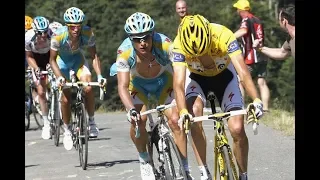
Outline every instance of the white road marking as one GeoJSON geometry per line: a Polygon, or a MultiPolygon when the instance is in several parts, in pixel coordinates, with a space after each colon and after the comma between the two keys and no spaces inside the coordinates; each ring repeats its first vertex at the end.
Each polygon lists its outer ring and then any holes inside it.
{"type": "Polygon", "coordinates": [[[36,142],[32,142],[28,143],[28,147],[29,146],[36,144],[36,142]]]}
{"type": "Polygon", "coordinates": [[[118,175],[122,175],[128,173],[133,172],[133,170],[126,170],[124,171],[119,173],[118,175]]]}
{"type": "Polygon", "coordinates": [[[73,174],[75,175],[68,175],[67,178],[72,178],[77,177],[77,174],[73,174]]]}

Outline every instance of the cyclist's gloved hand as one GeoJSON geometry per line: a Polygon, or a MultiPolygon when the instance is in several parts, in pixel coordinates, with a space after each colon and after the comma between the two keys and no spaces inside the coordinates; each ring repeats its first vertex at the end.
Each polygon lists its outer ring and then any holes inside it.
{"type": "Polygon", "coordinates": [[[61,76],[57,78],[56,82],[58,87],[63,86],[61,85],[65,84],[66,81],[64,77],[61,76]]]}
{"type": "Polygon", "coordinates": [[[192,122],[191,121],[193,117],[191,114],[190,115],[187,109],[182,109],[179,114],[180,117],[178,121],[178,125],[180,128],[180,130],[184,130],[185,129],[184,124],[183,122],[188,118],[190,121],[188,122],[192,122]]]}
{"type": "Polygon", "coordinates": [[[263,115],[263,105],[262,101],[258,98],[257,98],[252,102],[254,103],[252,103],[255,109],[255,114],[258,119],[262,117],[263,115]]]}
{"type": "Polygon", "coordinates": [[[97,76],[98,80],[99,83],[103,82],[101,86],[102,87],[104,87],[105,86],[107,82],[106,78],[102,78],[104,77],[101,75],[99,75],[97,76]]]}
{"type": "Polygon", "coordinates": [[[38,69],[35,69],[35,74],[37,79],[40,79],[41,75],[41,73],[40,68],[36,68],[38,69]]]}
{"type": "Polygon", "coordinates": [[[127,119],[130,123],[134,123],[135,121],[135,119],[140,119],[140,113],[138,111],[137,112],[135,108],[131,108],[127,113],[127,119]]]}

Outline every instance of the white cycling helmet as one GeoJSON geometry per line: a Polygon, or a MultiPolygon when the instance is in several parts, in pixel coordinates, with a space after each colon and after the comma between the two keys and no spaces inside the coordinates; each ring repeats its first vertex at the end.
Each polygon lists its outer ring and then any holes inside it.
{"type": "Polygon", "coordinates": [[[55,34],[57,30],[58,29],[63,26],[61,23],[57,22],[53,21],[55,22],[50,23],[49,26],[50,36],[53,34],[55,34]]]}
{"type": "Polygon", "coordinates": [[[31,25],[33,29],[34,30],[40,32],[47,31],[49,27],[49,22],[45,17],[41,16],[38,16],[34,18],[32,23],[31,25]]]}
{"type": "Polygon", "coordinates": [[[154,20],[148,15],[144,13],[138,12],[137,12],[133,14],[126,20],[126,23],[124,27],[124,29],[128,35],[137,34],[147,32],[151,32],[154,30],[155,24],[154,20]]]}
{"type": "Polygon", "coordinates": [[[68,8],[64,14],[64,19],[65,23],[82,23],[84,21],[85,17],[85,16],[82,10],[76,7],[70,7],[72,8],[68,8]]]}

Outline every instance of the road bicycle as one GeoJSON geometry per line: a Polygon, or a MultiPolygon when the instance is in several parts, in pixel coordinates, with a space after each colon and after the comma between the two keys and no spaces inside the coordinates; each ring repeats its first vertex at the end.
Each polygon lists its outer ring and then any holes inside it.
{"type": "Polygon", "coordinates": [[[222,113],[224,112],[217,113],[214,102],[215,98],[213,92],[209,92],[207,98],[210,102],[212,114],[196,117],[192,118],[182,122],[185,130],[185,133],[188,134],[191,123],[203,121],[213,121],[214,137],[214,180],[218,179],[223,180],[239,180],[239,177],[236,164],[234,159],[232,150],[229,144],[229,141],[225,131],[225,125],[224,120],[237,115],[243,115],[247,114],[248,118],[247,123],[252,123],[253,125],[254,134],[257,134],[258,120],[255,115],[254,110],[254,106],[250,103],[247,110],[236,110],[228,112],[222,113]]]}
{"type": "MultiPolygon", "coordinates": [[[[141,116],[148,115],[149,125],[147,150],[149,154],[150,158],[150,163],[153,168],[156,179],[161,180],[170,180],[187,179],[186,173],[183,166],[179,151],[177,147],[173,138],[171,130],[168,125],[167,120],[164,115],[165,110],[176,106],[175,102],[167,105],[160,105],[153,109],[148,110],[140,114],[141,116]],[[151,114],[157,114],[157,119],[155,123],[152,118],[149,118],[151,114]]],[[[136,138],[139,138],[140,136],[138,124],[138,119],[135,119],[136,138]]]]}
{"type": "MultiPolygon", "coordinates": [[[[80,165],[84,171],[85,170],[87,169],[88,155],[88,150],[89,130],[89,126],[87,112],[85,106],[84,87],[89,86],[99,86],[100,88],[100,100],[104,99],[105,90],[106,92],[105,85],[102,89],[100,86],[105,82],[84,82],[72,80],[72,82],[68,82],[61,86],[60,85],[59,92],[59,102],[61,101],[62,91],[63,89],[70,88],[76,88],[77,92],[76,93],[76,99],[73,105],[74,109],[74,122],[73,120],[71,124],[72,124],[71,128],[73,144],[75,148],[78,151],[79,155],[80,165]]],[[[61,109],[59,107],[60,111],[61,113],[61,109]]]]}

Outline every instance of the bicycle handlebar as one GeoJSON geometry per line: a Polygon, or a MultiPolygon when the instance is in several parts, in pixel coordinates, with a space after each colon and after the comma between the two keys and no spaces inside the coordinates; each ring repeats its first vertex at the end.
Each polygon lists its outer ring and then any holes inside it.
{"type": "MultiPolygon", "coordinates": [[[[85,82],[79,81],[77,82],[67,82],[62,85],[59,89],[61,92],[62,90],[63,89],[70,88],[74,87],[81,88],[85,86],[99,86],[100,88],[100,100],[103,100],[104,98],[105,91],[105,87],[102,88],[100,87],[101,83],[99,82],[85,82]]],[[[59,97],[59,101],[60,99],[62,97],[59,97]]]]}
{"type": "Polygon", "coordinates": [[[165,105],[160,105],[153,109],[151,109],[141,113],[141,115],[145,115],[153,113],[161,112],[165,111],[165,110],[176,106],[176,103],[173,103],[165,105]]]}
{"type": "MultiPolygon", "coordinates": [[[[176,103],[172,103],[170,104],[164,105],[160,105],[153,109],[148,110],[139,114],[141,115],[139,116],[146,115],[153,113],[161,112],[165,111],[165,110],[173,107],[176,106],[176,103]]],[[[135,137],[138,138],[140,137],[140,132],[138,124],[138,120],[139,119],[135,118],[135,129],[136,133],[135,137]]],[[[135,114],[131,114],[134,116],[137,116],[137,114],[133,115],[135,114]]]]}
{"type": "Polygon", "coordinates": [[[195,117],[190,121],[195,122],[196,122],[208,120],[214,120],[220,118],[226,118],[234,116],[243,114],[247,114],[247,111],[245,110],[234,110],[236,111],[232,111],[223,113],[218,113],[212,114],[196,117],[195,117]]]}

